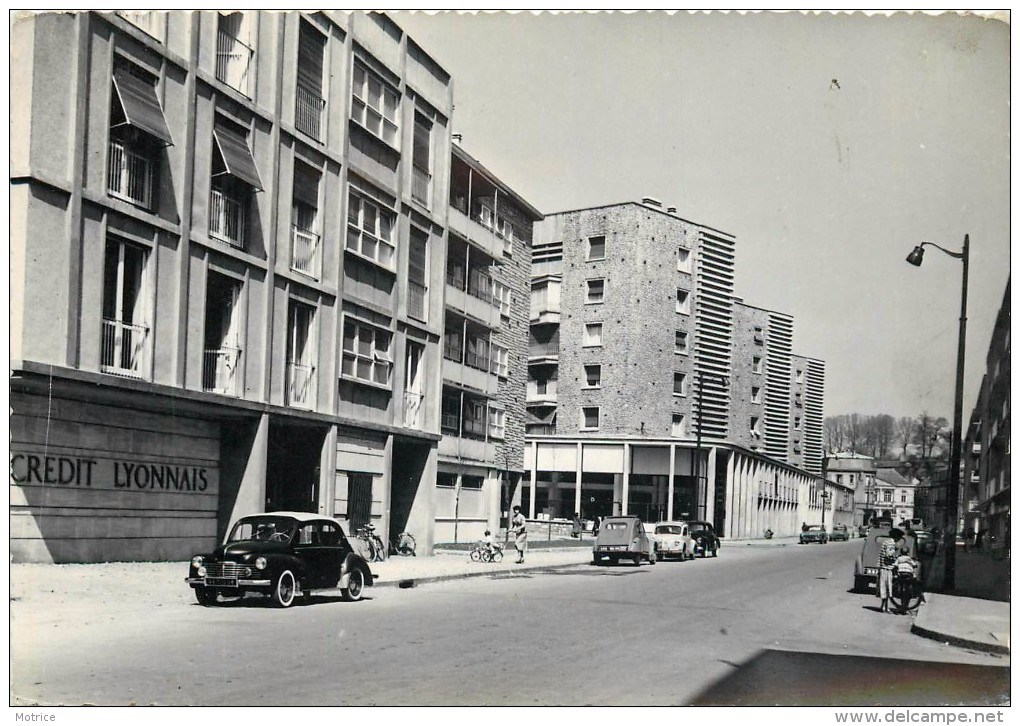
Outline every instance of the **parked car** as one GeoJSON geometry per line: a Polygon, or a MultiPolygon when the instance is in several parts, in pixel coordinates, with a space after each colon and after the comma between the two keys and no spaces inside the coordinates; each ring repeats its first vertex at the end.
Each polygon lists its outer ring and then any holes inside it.
{"type": "Polygon", "coordinates": [[[883,542],[890,539],[889,535],[890,527],[886,526],[872,526],[869,530],[855,564],[854,571],[854,592],[867,592],[872,587],[877,585],[879,565],[879,552],[883,542]]]}
{"type": "Polygon", "coordinates": [[[848,541],[850,537],[849,531],[845,525],[836,525],[829,536],[829,541],[848,541]]]}
{"type": "Polygon", "coordinates": [[[863,524],[858,526],[857,536],[862,538],[868,536],[869,527],[863,524]]]}
{"type": "Polygon", "coordinates": [[[690,521],[689,525],[691,536],[695,543],[694,550],[695,555],[716,557],[721,544],[720,540],[716,533],[712,524],[705,521],[690,521]]]}
{"type": "Polygon", "coordinates": [[[300,596],[337,593],[346,601],[356,601],[362,597],[364,587],[373,585],[374,577],[365,559],[353,549],[338,521],[314,514],[298,512],[276,512],[243,517],[234,524],[224,542],[211,553],[192,557],[187,583],[193,588],[197,601],[205,607],[217,604],[219,596],[240,597],[249,592],[271,595],[275,606],[288,608],[300,596]]]}
{"type": "Polygon", "coordinates": [[[662,521],[652,525],[646,525],[646,530],[651,529],[650,537],[655,541],[658,558],[665,560],[670,557],[677,558],[681,561],[693,559],[695,543],[691,536],[689,524],[683,521],[662,521]]]}
{"type": "Polygon", "coordinates": [[[802,530],[799,536],[799,543],[804,544],[815,543],[826,544],[829,538],[826,529],[823,525],[811,525],[806,530],[802,530]]]}
{"type": "Polygon", "coordinates": [[[913,531],[917,548],[919,554],[930,555],[935,555],[937,548],[937,542],[931,531],[926,529],[918,529],[913,531]]]}
{"type": "Polygon", "coordinates": [[[610,564],[618,564],[621,559],[630,559],[638,566],[643,559],[654,565],[657,559],[655,542],[647,535],[640,517],[627,515],[606,517],[602,522],[593,549],[593,564],[601,564],[604,558],[608,558],[610,564]]]}

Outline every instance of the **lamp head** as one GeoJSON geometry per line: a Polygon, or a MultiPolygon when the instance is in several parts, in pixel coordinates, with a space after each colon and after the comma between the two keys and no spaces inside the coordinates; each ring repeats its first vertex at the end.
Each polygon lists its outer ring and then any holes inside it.
{"type": "Polygon", "coordinates": [[[907,256],[906,260],[909,264],[920,267],[922,263],[924,251],[922,246],[919,245],[914,247],[911,253],[907,256]]]}

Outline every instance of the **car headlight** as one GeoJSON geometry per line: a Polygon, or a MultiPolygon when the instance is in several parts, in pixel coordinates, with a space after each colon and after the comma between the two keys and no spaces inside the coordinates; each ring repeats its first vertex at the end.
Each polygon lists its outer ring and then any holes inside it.
{"type": "Polygon", "coordinates": [[[205,577],[207,573],[206,569],[203,565],[199,565],[197,569],[197,575],[200,577],[205,577]]]}
{"type": "Polygon", "coordinates": [[[192,566],[197,568],[197,567],[201,566],[205,559],[201,556],[196,556],[192,558],[191,563],[192,566]]]}
{"type": "Polygon", "coordinates": [[[256,569],[260,570],[264,570],[267,566],[267,561],[265,557],[259,556],[255,561],[255,565],[256,569]]]}

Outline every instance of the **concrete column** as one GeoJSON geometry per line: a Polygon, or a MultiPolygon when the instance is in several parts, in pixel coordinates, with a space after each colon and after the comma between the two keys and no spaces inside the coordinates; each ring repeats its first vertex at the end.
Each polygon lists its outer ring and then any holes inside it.
{"type": "Polygon", "coordinates": [[[624,495],[623,474],[614,474],[613,485],[613,514],[618,515],[623,513],[622,505],[624,495]]]}
{"type": "Polygon", "coordinates": [[[561,500],[560,489],[560,484],[561,472],[552,472],[549,487],[547,508],[555,514],[550,516],[557,516],[555,513],[559,512],[561,500]]]}
{"type": "MultiPolygon", "coordinates": [[[[500,470],[490,469],[487,473],[487,478],[485,484],[487,495],[486,516],[487,528],[492,532],[495,538],[498,528],[499,518],[501,510],[501,491],[503,483],[500,470]]],[[[505,473],[509,477],[509,471],[505,473]]]]}
{"type": "Polygon", "coordinates": [[[716,474],[717,448],[714,446],[708,449],[706,467],[706,495],[706,512],[705,519],[710,522],[714,522],[715,510],[716,474]]]}
{"type": "Polygon", "coordinates": [[[538,442],[533,442],[533,453],[529,484],[530,488],[529,519],[535,519],[536,513],[537,470],[538,448],[538,442]]]}
{"type": "Polygon", "coordinates": [[[582,496],[582,443],[577,441],[576,449],[575,482],[574,511],[583,517],[582,496]]]}
{"type": "Polygon", "coordinates": [[[622,497],[621,513],[625,515],[628,514],[629,498],[629,477],[631,465],[631,444],[624,442],[624,448],[622,484],[623,488],[622,497]]]}
{"type": "Polygon", "coordinates": [[[726,491],[725,502],[726,512],[723,530],[726,537],[733,537],[733,526],[736,509],[734,505],[734,492],[738,482],[736,474],[737,470],[735,464],[737,456],[737,452],[731,452],[727,462],[726,471],[726,480],[727,486],[726,491]]]}
{"type": "Polygon", "coordinates": [[[674,505],[675,473],[676,463],[675,459],[676,453],[676,445],[671,443],[669,446],[669,456],[668,477],[667,488],[668,486],[667,503],[667,516],[669,520],[674,520],[674,505]]]}
{"type": "Polygon", "coordinates": [[[230,524],[243,516],[264,512],[266,499],[266,474],[269,427],[269,417],[267,413],[260,416],[249,456],[242,477],[229,519],[230,524]]]}

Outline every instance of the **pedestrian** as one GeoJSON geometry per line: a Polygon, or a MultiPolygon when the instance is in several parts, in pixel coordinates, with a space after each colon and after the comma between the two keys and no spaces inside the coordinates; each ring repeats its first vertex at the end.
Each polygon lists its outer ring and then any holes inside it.
{"type": "Polygon", "coordinates": [[[575,538],[580,538],[583,527],[580,518],[579,513],[575,513],[573,517],[573,521],[571,537],[575,538]]]}
{"type": "Polygon", "coordinates": [[[518,553],[517,563],[523,563],[527,546],[526,520],[524,516],[521,512],[520,506],[513,506],[513,512],[514,512],[511,523],[511,528],[515,535],[515,547],[518,553]]]}
{"type": "Polygon", "coordinates": [[[965,531],[965,535],[964,548],[965,552],[969,552],[972,548],[975,535],[974,527],[968,527],[965,531]]]}
{"type": "Polygon", "coordinates": [[[593,521],[593,529],[592,531],[593,537],[597,538],[599,533],[601,521],[603,517],[596,515],[593,521]]]}
{"type": "Polygon", "coordinates": [[[897,559],[900,553],[898,542],[902,541],[903,534],[901,530],[895,528],[890,530],[889,535],[880,545],[878,562],[879,566],[878,586],[876,593],[881,600],[880,612],[889,612],[889,599],[892,593],[893,570],[897,559]]]}
{"type": "Polygon", "coordinates": [[[981,550],[983,546],[983,540],[986,534],[987,530],[982,530],[977,532],[976,536],[975,549],[981,550]]]}
{"type": "Polygon", "coordinates": [[[804,532],[808,531],[809,527],[809,525],[805,522],[803,522],[801,527],[801,531],[804,532]]]}

